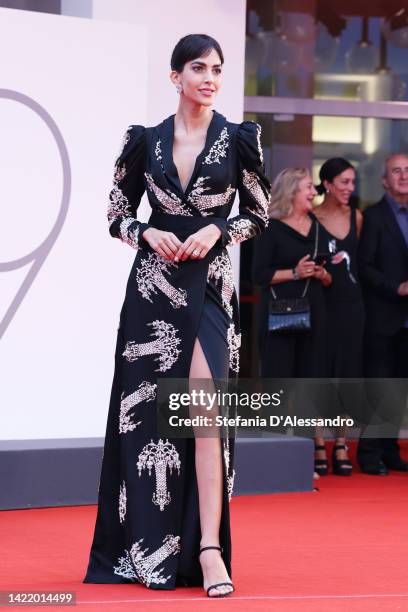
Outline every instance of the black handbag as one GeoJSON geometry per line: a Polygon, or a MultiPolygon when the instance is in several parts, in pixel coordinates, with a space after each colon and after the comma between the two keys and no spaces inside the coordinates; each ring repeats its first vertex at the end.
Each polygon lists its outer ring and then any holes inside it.
{"type": "MultiPolygon", "coordinates": [[[[296,297],[278,298],[276,293],[272,286],[270,290],[268,328],[269,332],[280,333],[284,333],[305,332],[311,330],[311,311],[309,299],[306,296],[310,283],[310,278],[308,278],[303,291],[301,297],[296,297]]],[[[315,226],[315,246],[313,259],[316,257],[318,245],[318,224],[316,221],[315,226]]]]}
{"type": "Polygon", "coordinates": [[[271,298],[269,304],[269,331],[275,332],[288,333],[307,331],[311,329],[311,319],[310,304],[308,298],[303,296],[300,298],[271,298]]]}

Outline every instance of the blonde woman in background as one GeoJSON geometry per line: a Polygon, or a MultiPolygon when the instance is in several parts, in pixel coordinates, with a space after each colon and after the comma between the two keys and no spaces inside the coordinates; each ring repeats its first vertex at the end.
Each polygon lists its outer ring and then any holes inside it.
{"type": "Polygon", "coordinates": [[[304,168],[287,168],[277,176],[272,186],[268,229],[256,239],[254,263],[254,281],[261,286],[261,300],[259,312],[259,341],[261,365],[261,377],[266,378],[316,378],[325,376],[325,351],[326,311],[324,291],[331,283],[331,277],[318,257],[322,249],[319,224],[312,213],[313,199],[317,195],[309,171],[304,168]],[[271,286],[277,299],[284,298],[301,298],[305,293],[310,304],[311,326],[308,331],[278,332],[269,330],[269,302],[271,298],[271,286]]]}
{"type": "MultiPolygon", "coordinates": [[[[254,281],[261,286],[262,292],[259,323],[259,334],[262,377],[318,377],[323,375],[324,367],[325,343],[324,339],[326,316],[324,293],[324,288],[331,284],[331,277],[324,267],[313,259],[315,248],[317,221],[312,213],[313,198],[317,195],[309,171],[303,168],[287,168],[277,176],[272,186],[268,228],[255,242],[254,281]],[[293,298],[302,297],[306,284],[309,284],[306,295],[309,299],[311,311],[311,330],[303,332],[276,333],[268,331],[268,307],[271,285],[278,298],[293,298]]],[[[319,241],[317,251],[321,251],[319,241]]]]}

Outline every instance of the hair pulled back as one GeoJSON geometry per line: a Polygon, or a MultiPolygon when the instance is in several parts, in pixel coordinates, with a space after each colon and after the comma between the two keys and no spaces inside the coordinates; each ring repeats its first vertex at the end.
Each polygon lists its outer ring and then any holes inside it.
{"type": "Polygon", "coordinates": [[[315,187],[319,195],[322,195],[326,193],[326,189],[323,184],[325,180],[332,183],[335,177],[339,175],[346,170],[351,168],[351,169],[355,170],[353,165],[349,161],[344,158],[340,157],[335,157],[327,160],[321,167],[319,174],[320,184],[315,187]]]}
{"type": "Polygon", "coordinates": [[[186,63],[200,57],[209,55],[213,49],[217,52],[220,58],[221,64],[224,64],[224,58],[222,50],[218,42],[211,36],[204,34],[189,34],[180,39],[173,50],[170,63],[171,65],[171,69],[181,73],[186,63]]]}

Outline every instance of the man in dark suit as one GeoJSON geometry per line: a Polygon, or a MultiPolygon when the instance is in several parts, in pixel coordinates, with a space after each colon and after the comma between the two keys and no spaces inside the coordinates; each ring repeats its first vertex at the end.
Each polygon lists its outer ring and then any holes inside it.
{"type": "MultiPolygon", "coordinates": [[[[381,201],[365,211],[359,250],[359,274],[363,290],[366,312],[364,359],[365,377],[370,378],[402,378],[408,380],[408,154],[392,154],[385,161],[383,180],[385,194],[381,201]]],[[[383,422],[384,412],[388,412],[390,423],[385,437],[377,438],[364,437],[364,431],[358,445],[358,461],[363,472],[376,475],[387,475],[389,469],[408,472],[408,464],[401,459],[398,441],[398,434],[406,403],[406,385],[404,381],[384,381],[371,384],[368,380],[368,388],[375,399],[378,420],[383,422]]]]}

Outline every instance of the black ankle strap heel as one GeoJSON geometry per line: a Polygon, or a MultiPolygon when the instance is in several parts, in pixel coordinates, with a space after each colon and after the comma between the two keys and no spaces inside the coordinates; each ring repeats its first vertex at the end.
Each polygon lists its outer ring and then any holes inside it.
{"type": "MultiPolygon", "coordinates": [[[[206,591],[208,597],[213,598],[226,597],[232,594],[236,590],[232,582],[220,582],[222,583],[217,583],[209,586],[206,591]],[[221,586],[228,586],[233,588],[226,593],[218,593],[212,596],[209,594],[212,589],[215,589],[221,586]]],[[[206,546],[201,548],[199,552],[200,557],[201,553],[207,550],[218,550],[221,554],[223,551],[222,547],[216,546],[206,546]]]]}
{"type": "Polygon", "coordinates": [[[338,459],[336,452],[338,450],[344,450],[348,451],[349,450],[347,446],[343,444],[339,445],[334,445],[333,447],[332,464],[333,474],[343,476],[350,476],[352,473],[352,462],[348,459],[338,459]]]}
{"type": "MultiPolygon", "coordinates": [[[[315,457],[314,463],[314,467],[315,471],[320,476],[324,476],[328,475],[328,460],[326,459],[316,459],[315,457]]],[[[323,445],[315,445],[315,451],[326,450],[325,446],[323,445]]]]}

